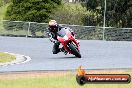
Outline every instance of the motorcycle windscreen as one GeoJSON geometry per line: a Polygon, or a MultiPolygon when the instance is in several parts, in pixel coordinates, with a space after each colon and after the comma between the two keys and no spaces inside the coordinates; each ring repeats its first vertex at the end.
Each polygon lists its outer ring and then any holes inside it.
{"type": "Polygon", "coordinates": [[[58,36],[63,37],[67,35],[69,31],[68,29],[62,28],[61,30],[57,32],[58,34],[58,36]]]}

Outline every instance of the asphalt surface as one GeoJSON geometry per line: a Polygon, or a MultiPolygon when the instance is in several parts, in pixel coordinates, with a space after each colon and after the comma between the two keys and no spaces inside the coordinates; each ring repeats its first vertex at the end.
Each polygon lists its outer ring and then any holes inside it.
{"type": "Polygon", "coordinates": [[[69,70],[76,69],[81,65],[82,65],[84,69],[104,69],[123,68],[132,68],[132,42],[122,41],[111,41],[93,40],[80,40],[81,50],[82,58],[76,58],[72,55],[64,55],[62,52],[56,55],[53,55],[52,52],[52,45],[53,45],[48,39],[44,38],[29,38],[11,37],[0,37],[0,52],[8,52],[20,54],[28,56],[30,56],[32,60],[28,62],[23,64],[9,65],[4,67],[0,67],[0,72],[11,71],[22,71],[41,70],[69,70]]]}

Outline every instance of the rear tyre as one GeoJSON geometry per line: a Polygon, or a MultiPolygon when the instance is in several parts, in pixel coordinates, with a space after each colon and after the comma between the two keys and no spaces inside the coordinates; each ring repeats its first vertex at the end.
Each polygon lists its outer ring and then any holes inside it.
{"type": "Polygon", "coordinates": [[[81,55],[79,51],[75,46],[75,44],[74,46],[72,42],[71,44],[70,42],[69,47],[73,53],[76,57],[81,58],[81,55]]]}

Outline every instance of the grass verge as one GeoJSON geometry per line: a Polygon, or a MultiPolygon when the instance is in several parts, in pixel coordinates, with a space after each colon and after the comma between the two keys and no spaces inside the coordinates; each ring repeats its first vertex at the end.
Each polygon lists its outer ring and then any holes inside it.
{"type": "MultiPolygon", "coordinates": [[[[0,74],[0,87],[3,88],[130,88],[132,87],[132,83],[126,84],[86,84],[83,86],[81,86],[77,84],[75,76],[77,74],[74,72],[54,72],[50,71],[52,72],[33,72],[19,73],[7,74],[3,74],[5,73],[0,74]]],[[[99,70],[95,71],[88,71],[89,74],[93,73],[96,74],[98,73],[103,74],[109,73],[118,74],[128,74],[132,75],[132,70],[118,70],[118,71],[116,70],[112,71],[114,70],[107,71],[109,70],[98,71],[99,70]]]]}
{"type": "Polygon", "coordinates": [[[8,4],[6,4],[0,7],[0,11],[1,9],[0,14],[0,20],[3,20],[4,17],[8,6],[9,6],[9,2],[8,4]]]}
{"type": "Polygon", "coordinates": [[[13,55],[12,55],[5,53],[0,52],[0,63],[3,63],[12,61],[16,59],[17,58],[13,55]]]}

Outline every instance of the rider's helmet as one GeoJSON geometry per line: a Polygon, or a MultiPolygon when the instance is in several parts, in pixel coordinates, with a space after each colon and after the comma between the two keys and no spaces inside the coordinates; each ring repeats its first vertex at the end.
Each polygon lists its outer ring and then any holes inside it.
{"type": "Polygon", "coordinates": [[[58,25],[56,21],[54,20],[50,20],[48,26],[49,24],[49,29],[50,31],[55,33],[58,32],[58,25]]]}

